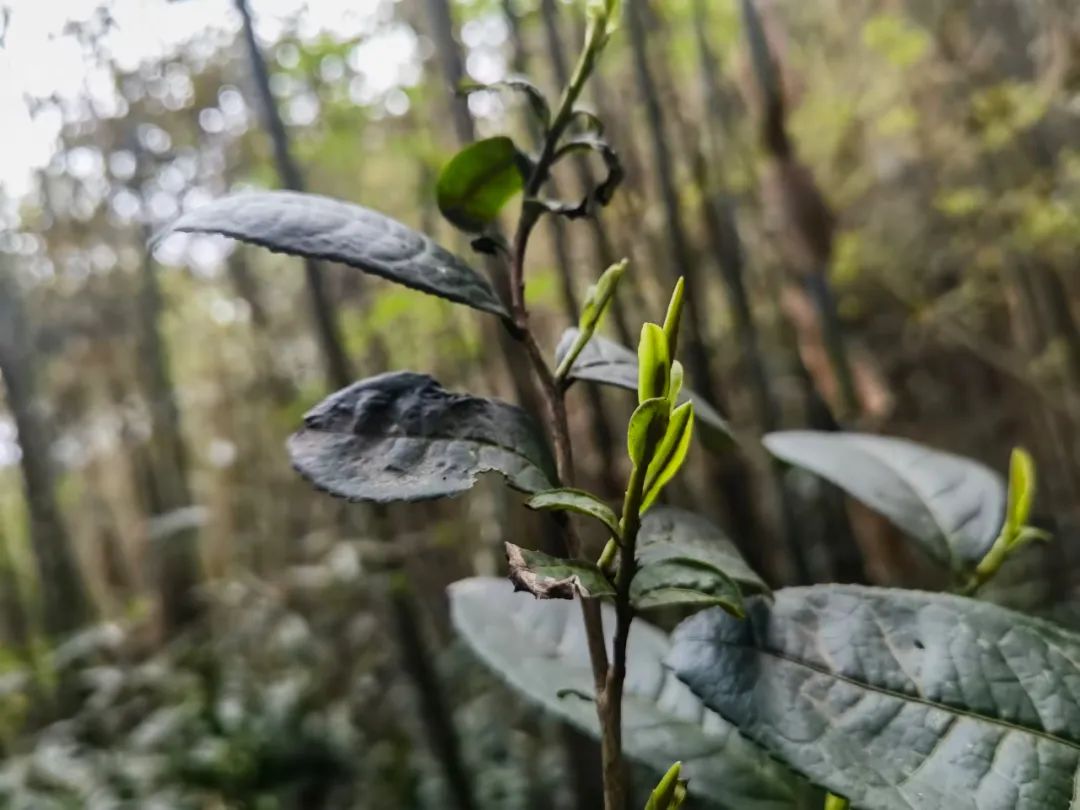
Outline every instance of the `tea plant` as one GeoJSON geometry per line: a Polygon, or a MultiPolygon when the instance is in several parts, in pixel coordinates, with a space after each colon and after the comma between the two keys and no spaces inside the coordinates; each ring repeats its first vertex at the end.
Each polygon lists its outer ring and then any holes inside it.
{"type": "Polygon", "coordinates": [[[335,261],[494,316],[518,344],[539,387],[545,431],[523,409],[497,400],[449,391],[427,374],[397,370],[359,381],[313,407],[288,445],[293,464],[315,486],[339,498],[380,503],[449,497],[470,489],[482,473],[499,472],[534,510],[551,511],[558,524],[564,553],[554,556],[506,543],[510,581],[472,578],[450,587],[453,624],[477,654],[524,695],[600,738],[606,810],[627,808],[624,755],[666,772],[649,799],[651,810],[678,809],[691,791],[701,798],[731,808],[839,807],[910,808],[1064,807],[1071,803],[1080,766],[1079,638],[1051,624],[971,599],[1019,547],[1043,534],[1029,525],[1035,471],[1027,454],[1015,452],[1008,487],[987,467],[896,439],[847,433],[780,432],[764,438],[776,458],[823,476],[892,521],[949,571],[961,596],[843,585],[790,588],[772,593],[718,529],[696,515],[657,504],[666,486],[684,463],[695,428],[715,438],[728,430],[722,416],[687,388],[676,352],[684,298],[696,293],[677,283],[662,322],[644,324],[636,354],[595,334],[628,267],[624,261],[605,271],[590,290],[576,329],[566,331],[551,363],[532,328],[525,294],[527,250],[536,225],[546,216],[583,217],[609,202],[623,176],[619,161],[595,117],[576,104],[616,24],[616,0],[592,0],[585,42],[575,70],[556,107],[523,78],[502,83],[524,95],[543,135],[531,154],[504,136],[466,146],[443,170],[435,192],[443,215],[507,268],[506,295],[433,240],[369,209],[314,195],[270,191],[230,196],[182,216],[170,230],[222,234],[286,253],[335,261]],[[599,495],[577,489],[565,394],[576,379],[636,390],[637,404],[626,430],[630,472],[618,511],[599,495]],[[580,201],[550,200],[543,195],[554,165],[581,151],[600,155],[607,176],[580,201]],[[671,638],[636,616],[656,607],[706,610],[686,620],[671,638]],[[590,559],[569,515],[598,520],[609,537],[598,559],[590,559]],[[510,240],[503,239],[495,220],[518,193],[522,202],[510,240]]]}

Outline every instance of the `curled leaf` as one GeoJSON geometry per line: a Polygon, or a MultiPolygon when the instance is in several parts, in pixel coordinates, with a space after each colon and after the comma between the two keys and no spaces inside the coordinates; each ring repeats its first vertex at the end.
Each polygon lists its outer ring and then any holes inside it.
{"type": "Polygon", "coordinates": [[[509,570],[509,577],[518,591],[526,591],[541,599],[572,599],[578,596],[585,598],[612,597],[616,594],[608,578],[593,564],[585,561],[556,558],[541,552],[528,550],[507,542],[505,547],[509,570]]]}
{"type": "Polygon", "coordinates": [[[523,94],[533,114],[541,125],[546,129],[551,125],[551,113],[549,104],[541,91],[528,79],[518,76],[512,76],[503,80],[486,84],[468,81],[462,83],[459,87],[458,93],[466,95],[476,92],[487,91],[497,91],[504,88],[523,94]]]}
{"type": "Polygon", "coordinates": [[[618,154],[605,140],[589,135],[583,135],[571,138],[564,142],[556,152],[553,162],[557,162],[571,154],[583,152],[593,152],[600,155],[605,167],[605,176],[598,184],[587,192],[579,202],[575,203],[552,200],[538,200],[546,211],[572,219],[584,217],[594,213],[596,208],[608,205],[625,176],[625,172],[618,154]]]}
{"type": "Polygon", "coordinates": [[[575,108],[570,115],[570,121],[568,128],[578,125],[583,134],[590,134],[598,138],[604,135],[605,127],[604,123],[593,111],[582,108],[575,108]]]}

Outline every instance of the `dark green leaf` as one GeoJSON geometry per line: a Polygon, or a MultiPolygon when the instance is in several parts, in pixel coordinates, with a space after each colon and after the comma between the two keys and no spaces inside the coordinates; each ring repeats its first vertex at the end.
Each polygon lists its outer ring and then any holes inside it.
{"type": "Polygon", "coordinates": [[[592,517],[604,523],[614,536],[619,536],[619,519],[611,507],[592,494],[582,490],[566,488],[561,488],[536,493],[525,502],[529,508],[539,510],[559,510],[572,512],[592,517]]]}
{"type": "Polygon", "coordinates": [[[881,810],[1043,810],[1076,806],[1080,769],[1080,637],[1051,624],[989,604],[957,596],[854,586],[818,586],[777,591],[773,603],[758,597],[747,602],[748,616],[741,622],[716,609],[698,614],[677,628],[668,664],[708,705],[738,725],[741,731],[830,791],[848,797],[853,807],[881,810]]]}
{"type": "MultiPolygon", "coordinates": [[[[567,378],[599,383],[636,391],[638,384],[638,367],[636,355],[629,349],[601,336],[597,335],[590,340],[571,367],[567,378]]],[[[699,430],[707,439],[710,446],[720,447],[733,441],[730,427],[724,418],[703,398],[691,390],[684,388],[678,399],[680,403],[690,401],[694,403],[695,417],[699,430]]],[[[556,353],[556,359],[559,363],[575,343],[579,330],[573,328],[565,331],[560,339],[556,353]]]]}
{"type": "Polygon", "coordinates": [[[704,517],[682,509],[663,506],[650,509],[642,518],[637,541],[637,557],[642,566],[669,560],[688,560],[711,566],[733,578],[745,592],[768,592],[768,586],[749,566],[729,538],[717,527],[704,517]]]}
{"type": "Polygon", "coordinates": [[[724,573],[712,566],[685,559],[671,559],[645,564],[635,575],[631,585],[631,600],[636,609],[642,610],[670,606],[721,607],[732,615],[740,616],[744,614],[742,595],[736,583],[724,573]]]}
{"type": "Polygon", "coordinates": [[[473,143],[458,152],[443,168],[438,178],[436,192],[438,207],[445,218],[460,229],[469,232],[481,232],[494,221],[505,204],[523,188],[525,179],[522,169],[523,157],[509,137],[498,136],[473,143]]]}
{"type": "Polygon", "coordinates": [[[572,599],[576,596],[596,598],[605,597],[614,597],[615,591],[611,583],[595,564],[585,561],[553,557],[542,552],[525,549],[510,543],[505,543],[510,579],[515,585],[515,590],[526,591],[541,599],[572,599]]]}
{"type": "Polygon", "coordinates": [[[551,116],[549,104],[543,94],[532,82],[522,77],[514,76],[497,82],[486,84],[471,82],[465,83],[459,88],[459,92],[466,94],[482,91],[494,91],[504,88],[521,93],[526,99],[533,114],[545,130],[550,126],[551,116]]]}
{"type": "Polygon", "coordinates": [[[605,127],[603,122],[593,111],[582,108],[577,108],[573,110],[568,128],[578,127],[583,134],[588,134],[600,138],[604,135],[605,127]]]}
{"type": "Polygon", "coordinates": [[[553,200],[539,200],[544,208],[550,212],[574,219],[590,215],[595,212],[596,208],[608,205],[626,175],[617,153],[608,143],[594,136],[584,135],[569,139],[560,146],[555,156],[556,162],[571,154],[586,152],[596,152],[604,161],[605,177],[577,203],[562,202],[553,200]]]}
{"type": "Polygon", "coordinates": [[[250,192],[228,196],[184,214],[154,238],[156,242],[172,232],[218,234],[265,247],[275,252],[338,262],[433,295],[507,318],[508,313],[487,281],[460,259],[425,236],[375,211],[345,202],[321,196],[284,191],[250,192]]]}
{"type": "Polygon", "coordinates": [[[512,487],[528,492],[550,489],[556,477],[549,450],[533,422],[520,408],[498,401],[445,391],[431,376],[410,372],[393,372],[362,380],[334,394],[305,414],[305,427],[289,439],[289,451],[294,467],[316,487],[346,499],[382,502],[419,500],[456,495],[473,487],[479,474],[493,470],[504,475],[512,487]]]}
{"type": "Polygon", "coordinates": [[[864,434],[788,431],[769,434],[763,440],[767,449],[777,458],[820,475],[886,517],[919,542],[928,553],[959,575],[970,573],[993,544],[1004,521],[1006,491],[1000,476],[979,463],[904,440],[864,434]]]}
{"type": "MultiPolygon", "coordinates": [[[[669,647],[666,635],[639,618],[631,625],[624,710],[624,746],[629,757],[664,772],[675,757],[683,761],[682,775],[689,778],[695,796],[707,798],[730,810],[785,810],[821,808],[822,796],[742,737],[712,712],[704,710],[696,699],[663,668],[662,661],[669,647]]],[[[533,702],[596,737],[599,732],[594,702],[579,697],[595,693],[580,611],[575,604],[561,601],[538,601],[514,592],[509,582],[500,579],[473,578],[449,586],[452,623],[466,642],[493,671],[533,702]]],[[[605,604],[603,614],[609,641],[614,622],[612,610],[605,604]]]]}

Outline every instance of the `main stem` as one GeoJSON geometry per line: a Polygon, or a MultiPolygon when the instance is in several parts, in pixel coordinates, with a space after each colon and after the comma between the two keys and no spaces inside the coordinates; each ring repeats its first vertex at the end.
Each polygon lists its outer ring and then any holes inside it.
{"type": "MultiPolygon", "coordinates": [[[[601,45],[600,34],[594,33],[587,43],[574,75],[563,94],[559,109],[547,133],[533,172],[525,187],[525,199],[511,249],[511,306],[515,335],[524,346],[540,388],[542,402],[553,444],[558,478],[562,486],[573,487],[575,476],[565,402],[565,389],[548,364],[531,328],[525,298],[524,268],[529,239],[542,214],[542,208],[529,200],[538,193],[548,176],[558,143],[570,120],[574,104],[579,95],[601,45]]],[[[625,655],[630,615],[628,598],[616,603],[617,625],[613,648],[615,665],[610,667],[599,602],[592,599],[580,599],[594,681],[597,709],[601,732],[605,810],[626,810],[626,793],[621,738],[621,708],[622,686],[625,675],[625,655]]],[[[562,521],[567,553],[572,557],[583,558],[581,543],[568,519],[563,516],[562,521]]]]}

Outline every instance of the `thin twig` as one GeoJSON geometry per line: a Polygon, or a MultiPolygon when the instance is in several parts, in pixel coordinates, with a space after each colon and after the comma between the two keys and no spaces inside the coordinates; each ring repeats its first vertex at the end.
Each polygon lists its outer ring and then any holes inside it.
{"type": "MultiPolygon", "coordinates": [[[[523,346],[540,387],[544,410],[553,444],[558,478],[562,486],[573,486],[575,477],[572,450],[565,406],[565,388],[557,379],[531,329],[525,295],[525,263],[529,239],[543,212],[542,208],[534,199],[549,177],[559,142],[571,119],[574,106],[602,45],[603,32],[598,25],[589,37],[571,81],[564,91],[559,108],[546,135],[532,172],[525,185],[525,198],[512,244],[510,274],[511,311],[515,336],[523,346]]],[[[625,794],[622,773],[621,716],[621,697],[625,668],[626,637],[629,621],[618,623],[614,648],[616,665],[610,668],[599,602],[582,598],[581,605],[596,693],[596,703],[602,734],[605,810],[625,810],[625,794]],[[621,645],[619,641],[619,627],[623,629],[621,645]]],[[[568,518],[560,520],[568,555],[582,559],[582,545],[568,518]]]]}

